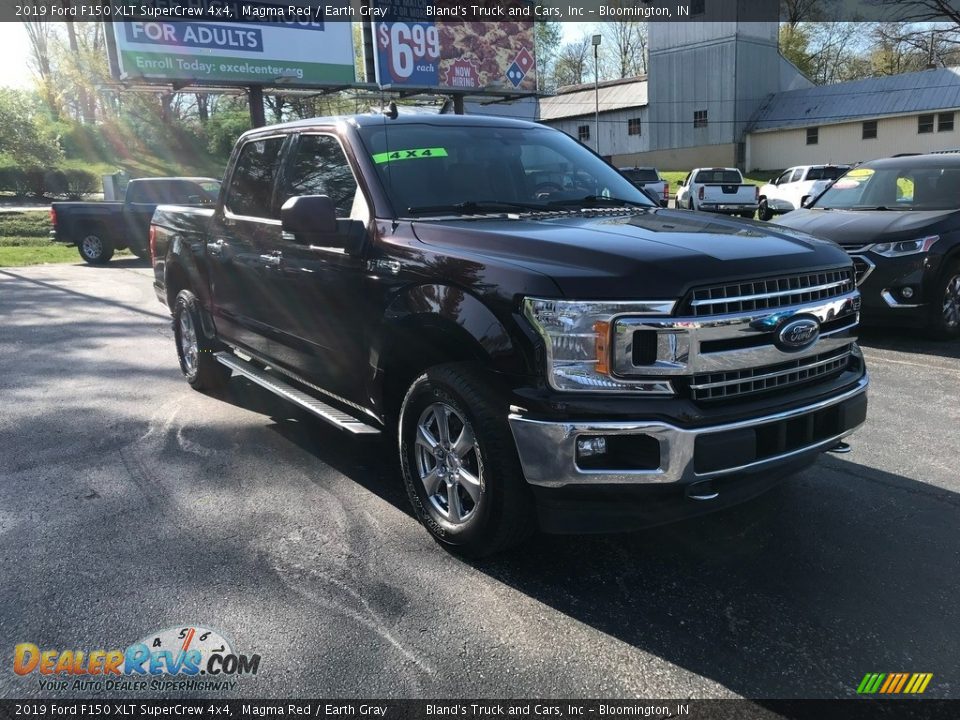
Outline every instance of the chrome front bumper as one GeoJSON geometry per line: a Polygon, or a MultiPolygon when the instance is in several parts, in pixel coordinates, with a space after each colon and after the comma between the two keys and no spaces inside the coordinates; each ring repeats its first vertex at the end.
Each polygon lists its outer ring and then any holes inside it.
{"type": "Polygon", "coordinates": [[[695,453],[698,438],[732,431],[747,430],[810,416],[811,424],[815,413],[844,403],[865,394],[869,383],[865,374],[853,388],[837,396],[795,409],[729,424],[686,429],[665,423],[643,421],[553,422],[530,419],[513,413],[508,417],[526,479],[531,484],[544,487],[583,486],[610,484],[685,484],[736,473],[759,470],[795,459],[805,454],[825,451],[856,430],[863,421],[824,437],[817,437],[807,444],[750,462],[734,464],[705,472],[696,472],[695,453]],[[578,437],[601,435],[647,435],[659,441],[660,465],[654,470],[588,470],[578,467],[576,458],[578,437]]]}

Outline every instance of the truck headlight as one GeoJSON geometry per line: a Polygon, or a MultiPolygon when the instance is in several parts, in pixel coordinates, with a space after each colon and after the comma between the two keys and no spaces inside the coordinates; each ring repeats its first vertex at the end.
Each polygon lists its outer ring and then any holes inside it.
{"type": "Polygon", "coordinates": [[[546,348],[547,378],[552,388],[562,391],[600,392],[625,392],[660,395],[674,394],[669,380],[630,380],[614,377],[611,372],[612,362],[611,328],[615,317],[623,315],[638,315],[665,316],[671,313],[675,305],[675,301],[642,301],[618,302],[558,300],[553,299],[523,298],[523,314],[544,340],[546,348]]]}
{"type": "Polygon", "coordinates": [[[873,245],[870,249],[872,252],[885,257],[891,258],[927,252],[939,238],[938,234],[913,240],[889,243],[881,243],[873,245]]]}

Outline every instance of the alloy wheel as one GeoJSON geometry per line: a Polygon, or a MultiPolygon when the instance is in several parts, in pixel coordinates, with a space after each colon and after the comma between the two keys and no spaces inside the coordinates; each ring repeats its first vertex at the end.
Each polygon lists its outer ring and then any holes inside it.
{"type": "Polygon", "coordinates": [[[428,406],[421,414],[416,427],[415,451],[418,475],[431,505],[445,520],[455,525],[463,524],[473,517],[483,500],[484,486],[480,456],[473,428],[454,408],[442,401],[428,406]]]}

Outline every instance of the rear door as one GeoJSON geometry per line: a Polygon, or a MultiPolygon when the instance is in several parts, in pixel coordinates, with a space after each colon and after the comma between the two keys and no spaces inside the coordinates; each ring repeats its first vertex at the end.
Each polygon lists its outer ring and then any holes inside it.
{"type": "Polygon", "coordinates": [[[206,248],[210,277],[212,308],[217,320],[218,330],[225,339],[264,355],[269,354],[269,334],[271,314],[275,311],[265,290],[264,277],[275,268],[270,254],[278,241],[281,233],[279,214],[275,200],[275,183],[278,176],[286,135],[249,138],[239,150],[224,196],[224,202],[215,212],[206,248]]]}
{"type": "MultiPolygon", "coordinates": [[[[269,294],[277,309],[270,317],[277,342],[272,357],[291,369],[339,396],[358,403],[363,403],[364,366],[370,362],[365,353],[368,309],[374,300],[366,296],[365,271],[361,254],[349,254],[340,247],[321,247],[300,242],[286,232],[277,238],[272,250],[280,259],[279,265],[268,277],[269,294]]],[[[347,220],[360,220],[369,230],[370,216],[369,207],[340,141],[333,132],[316,131],[299,135],[292,144],[277,198],[278,205],[295,196],[326,195],[332,199],[337,209],[338,224],[345,226],[347,220]]]]}

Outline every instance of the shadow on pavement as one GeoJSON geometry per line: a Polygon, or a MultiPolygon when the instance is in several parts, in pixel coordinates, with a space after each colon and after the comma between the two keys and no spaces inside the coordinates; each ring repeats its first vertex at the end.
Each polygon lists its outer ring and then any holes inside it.
{"type": "MultiPolygon", "coordinates": [[[[605,536],[538,536],[513,553],[472,565],[476,569],[542,603],[623,642],[715,681],[747,697],[855,697],[857,684],[866,672],[933,672],[934,680],[926,695],[940,697],[957,694],[952,676],[960,649],[960,609],[955,601],[960,567],[960,497],[950,491],[827,454],[815,466],[752,502],[709,516],[629,534],[605,536]]],[[[411,516],[390,439],[353,439],[298,411],[246,381],[234,382],[230,402],[274,417],[272,430],[411,516]]]]}
{"type": "Polygon", "coordinates": [[[921,331],[899,328],[862,327],[858,330],[859,342],[862,346],[871,348],[960,359],[960,341],[941,341],[929,339],[921,331]]]}

